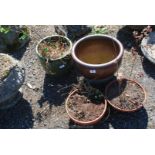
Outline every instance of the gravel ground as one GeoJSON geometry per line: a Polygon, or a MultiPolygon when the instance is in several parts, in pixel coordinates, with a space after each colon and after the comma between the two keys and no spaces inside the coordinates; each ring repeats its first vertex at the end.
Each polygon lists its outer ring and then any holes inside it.
{"type": "Polygon", "coordinates": [[[122,64],[119,70],[119,75],[136,80],[143,85],[146,90],[147,94],[147,101],[142,109],[137,112],[131,114],[118,112],[111,108],[110,109],[110,116],[107,120],[103,119],[100,123],[94,126],[81,127],[76,125],[69,119],[64,106],[64,102],[71,88],[70,85],[77,82],[76,72],[74,70],[69,74],[62,78],[56,79],[46,75],[44,71],[39,62],[35,52],[35,48],[38,41],[42,38],[54,34],[54,26],[28,26],[31,30],[31,40],[28,45],[28,46],[16,52],[12,53],[13,57],[14,57],[21,61],[26,71],[26,77],[24,85],[22,87],[23,97],[19,103],[11,109],[0,111],[0,128],[8,128],[13,129],[17,128],[21,129],[30,128],[34,128],[38,129],[43,128],[88,128],[92,129],[93,128],[107,129],[108,128],[132,129],[151,128],[155,128],[155,106],[154,104],[155,98],[154,94],[155,90],[155,74],[154,65],[147,61],[142,59],[141,52],[137,55],[135,61],[130,49],[134,43],[131,36],[131,32],[125,27],[121,26],[108,26],[109,30],[109,34],[118,38],[123,44],[125,48],[125,52],[122,64]],[[132,69],[132,74],[130,74],[132,69]]]}

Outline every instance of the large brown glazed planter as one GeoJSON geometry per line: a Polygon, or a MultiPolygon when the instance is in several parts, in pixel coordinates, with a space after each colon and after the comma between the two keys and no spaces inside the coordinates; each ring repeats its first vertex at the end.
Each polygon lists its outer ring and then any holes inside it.
{"type": "Polygon", "coordinates": [[[68,106],[69,100],[71,96],[75,94],[78,90],[77,89],[73,91],[72,91],[67,98],[65,104],[65,108],[67,113],[71,120],[75,122],[77,124],[82,126],[93,125],[97,124],[101,119],[105,116],[107,108],[107,102],[105,99],[104,102],[105,106],[102,113],[101,112],[100,116],[91,121],[82,121],[75,118],[70,114],[68,106]]]}
{"type": "MultiPolygon", "coordinates": [[[[82,38],[75,43],[72,50],[72,57],[76,65],[79,70],[86,78],[98,80],[99,79],[104,79],[108,77],[113,76],[114,74],[118,69],[121,63],[122,57],[124,52],[122,44],[116,38],[106,35],[98,34],[94,34],[96,35],[89,35],[85,37],[82,38]],[[81,52],[79,49],[84,44],[88,46],[91,46],[90,41],[92,41],[93,40],[99,40],[101,41],[112,49],[116,56],[115,58],[108,62],[100,64],[93,64],[87,63],[79,59],[77,55],[81,52]]],[[[96,52],[95,50],[94,52],[96,52]]]]}

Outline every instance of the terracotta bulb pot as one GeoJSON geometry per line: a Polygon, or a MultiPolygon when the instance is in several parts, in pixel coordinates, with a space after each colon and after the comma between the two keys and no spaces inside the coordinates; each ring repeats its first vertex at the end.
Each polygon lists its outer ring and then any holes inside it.
{"type": "MultiPolygon", "coordinates": [[[[105,94],[107,102],[115,109],[122,112],[126,112],[130,113],[128,112],[133,112],[137,111],[142,108],[144,104],[146,101],[146,92],[144,88],[137,82],[136,81],[124,78],[120,78],[122,79],[115,80],[111,82],[106,86],[105,90],[105,94]],[[112,101],[111,102],[111,98],[110,100],[109,97],[108,93],[109,95],[109,91],[112,87],[113,91],[117,92],[116,91],[114,88],[114,85],[119,81],[121,80],[126,80],[126,81],[134,84],[138,86],[141,90],[142,93],[143,91],[144,97],[144,98],[142,102],[140,102],[140,104],[136,107],[132,109],[128,110],[130,109],[125,109],[121,108],[118,106],[114,105],[112,101]]],[[[134,91],[133,93],[135,93],[134,91]]]]}
{"type": "Polygon", "coordinates": [[[104,79],[114,75],[114,74],[118,69],[121,63],[122,58],[124,51],[122,44],[116,38],[106,35],[98,34],[94,34],[96,35],[89,35],[82,38],[75,43],[72,49],[72,57],[77,67],[81,73],[82,74],[87,78],[92,79],[104,79]],[[91,57],[91,61],[94,61],[94,62],[98,59],[100,59],[101,62],[97,63],[90,63],[83,60],[79,57],[83,57],[83,56],[86,52],[88,55],[88,62],[91,57]],[[108,55],[111,51],[112,52],[113,56],[110,60],[110,57],[108,55]],[[93,56],[94,54],[98,52],[99,50],[102,57],[101,58],[99,54],[96,54],[96,56],[93,56]],[[102,59],[104,63],[100,63],[102,62],[102,59]],[[104,59],[108,59],[107,60],[103,60],[104,59]]]}
{"type": "Polygon", "coordinates": [[[88,121],[82,121],[75,118],[70,114],[68,106],[69,100],[71,96],[75,94],[78,90],[77,89],[73,91],[72,91],[67,98],[65,104],[65,108],[67,113],[71,120],[77,124],[82,126],[93,125],[97,124],[105,115],[107,110],[107,101],[105,100],[103,101],[105,105],[103,110],[101,114],[96,118],[94,120],[88,121]]]}

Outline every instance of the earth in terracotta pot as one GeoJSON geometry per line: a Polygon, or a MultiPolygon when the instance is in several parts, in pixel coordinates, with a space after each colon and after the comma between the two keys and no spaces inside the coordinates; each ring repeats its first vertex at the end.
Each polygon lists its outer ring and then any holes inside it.
{"type": "Polygon", "coordinates": [[[116,38],[106,35],[98,34],[94,34],[96,35],[89,35],[85,37],[82,38],[75,43],[72,50],[72,57],[77,67],[81,73],[82,74],[87,78],[92,79],[104,79],[114,75],[114,73],[118,70],[119,66],[120,66],[124,51],[123,48],[122,44],[116,38]]]}

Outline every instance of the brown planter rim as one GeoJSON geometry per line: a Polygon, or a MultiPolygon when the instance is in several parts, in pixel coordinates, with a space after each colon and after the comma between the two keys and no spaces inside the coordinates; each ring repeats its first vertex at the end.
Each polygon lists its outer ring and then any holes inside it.
{"type": "Polygon", "coordinates": [[[142,108],[144,104],[146,101],[146,92],[143,86],[137,82],[137,81],[126,78],[120,78],[118,79],[117,79],[113,81],[112,81],[106,86],[105,91],[105,96],[107,101],[113,108],[122,112],[134,112],[142,108]],[[119,80],[124,80],[122,79],[135,83],[140,86],[140,87],[144,93],[144,99],[140,106],[134,109],[130,110],[128,110],[122,109],[112,104],[110,100],[109,101],[107,95],[108,89],[111,85],[119,80]]]}
{"type": "Polygon", "coordinates": [[[84,126],[89,125],[93,125],[97,123],[102,119],[105,114],[107,110],[107,105],[108,105],[106,100],[104,99],[105,106],[103,110],[103,111],[100,116],[95,119],[91,121],[82,121],[78,120],[71,116],[68,110],[68,106],[67,106],[69,98],[76,92],[79,90],[76,89],[72,91],[68,96],[65,102],[65,108],[67,113],[71,120],[75,122],[76,124],[84,126]]]}
{"type": "Polygon", "coordinates": [[[115,63],[113,64],[117,64],[118,62],[121,58],[123,54],[124,50],[122,43],[117,39],[114,37],[108,35],[98,34],[94,34],[92,35],[88,35],[78,40],[73,46],[71,53],[73,59],[78,63],[87,67],[93,67],[91,68],[95,67],[96,68],[105,67],[109,65],[115,63]],[[92,38],[105,38],[110,39],[117,43],[120,49],[118,56],[114,59],[113,60],[106,63],[100,64],[92,64],[86,63],[82,61],[76,56],[75,51],[76,47],[83,41],[91,39],[92,38]]]}

